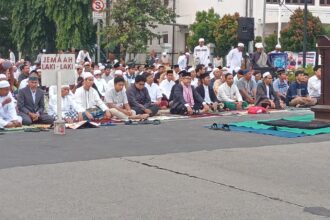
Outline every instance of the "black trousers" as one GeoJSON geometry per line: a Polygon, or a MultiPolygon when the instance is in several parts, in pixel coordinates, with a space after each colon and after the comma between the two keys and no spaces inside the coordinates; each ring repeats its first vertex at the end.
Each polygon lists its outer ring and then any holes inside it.
{"type": "MultiPolygon", "coordinates": [[[[151,105],[146,108],[150,110],[151,110],[152,114],[151,112],[150,116],[155,116],[158,112],[160,108],[156,105],[151,105]]],[[[145,114],[145,112],[143,110],[139,109],[132,109],[136,111],[136,114],[145,114]]]]}

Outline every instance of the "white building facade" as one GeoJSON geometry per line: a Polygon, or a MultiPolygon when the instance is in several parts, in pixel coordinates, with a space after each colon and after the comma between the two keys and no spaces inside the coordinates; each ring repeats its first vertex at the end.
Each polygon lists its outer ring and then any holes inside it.
{"type": "MultiPolygon", "coordinates": [[[[173,59],[175,64],[180,52],[188,51],[187,42],[187,38],[189,34],[188,26],[195,22],[195,16],[198,11],[206,11],[213,8],[221,17],[226,14],[233,14],[237,12],[243,17],[254,17],[255,27],[255,36],[262,36],[263,32],[263,18],[264,0],[164,0],[164,2],[170,9],[175,5],[175,11],[178,16],[176,20],[176,25],[161,25],[154,31],[162,37],[158,39],[154,39],[149,42],[149,49],[153,50],[159,54],[165,51],[172,55],[172,48],[174,44],[174,55],[173,59]],[[174,31],[174,38],[173,35],[173,29],[174,31]]],[[[265,36],[278,32],[279,10],[279,1],[283,2],[284,6],[281,7],[281,24],[282,29],[286,26],[293,11],[299,7],[304,8],[304,0],[266,0],[265,32],[265,36]]],[[[318,16],[323,24],[330,24],[330,0],[308,0],[308,9],[316,16],[318,16]]]]}

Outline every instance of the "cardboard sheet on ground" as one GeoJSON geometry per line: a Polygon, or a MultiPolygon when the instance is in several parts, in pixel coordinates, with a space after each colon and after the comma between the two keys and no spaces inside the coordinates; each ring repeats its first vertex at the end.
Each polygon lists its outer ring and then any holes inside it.
{"type": "Polygon", "coordinates": [[[82,121],[78,122],[69,124],[67,122],[66,126],[65,124],[66,128],[75,129],[92,128],[99,128],[100,126],[100,124],[95,122],[82,121]]]}

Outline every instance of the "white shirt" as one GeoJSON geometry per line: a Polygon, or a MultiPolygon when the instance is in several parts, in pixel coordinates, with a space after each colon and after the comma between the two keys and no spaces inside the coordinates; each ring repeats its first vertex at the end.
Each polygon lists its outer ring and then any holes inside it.
{"type": "Polygon", "coordinates": [[[230,88],[226,82],[219,87],[219,90],[217,96],[218,100],[225,102],[235,102],[237,101],[242,102],[243,100],[238,88],[234,83],[230,88]]]}
{"type": "Polygon", "coordinates": [[[94,84],[95,84],[98,90],[102,96],[105,96],[106,88],[107,90],[107,85],[106,81],[102,78],[97,79],[96,77],[94,80],[94,84]]]}
{"type": "Polygon", "coordinates": [[[22,80],[19,85],[19,89],[21,89],[25,88],[28,84],[28,78],[27,78],[23,80],[22,80]]]}
{"type": "Polygon", "coordinates": [[[237,49],[239,48],[234,48],[228,53],[227,58],[227,67],[230,67],[229,71],[231,74],[233,70],[238,67],[241,67],[242,61],[242,52],[237,49]]]}
{"type": "Polygon", "coordinates": [[[210,52],[207,46],[202,46],[202,47],[198,45],[194,49],[194,55],[195,61],[197,57],[199,59],[199,63],[197,64],[205,64],[203,65],[208,66],[209,60],[210,52]]]}
{"type": "Polygon", "coordinates": [[[316,75],[312,76],[308,81],[308,90],[309,96],[316,98],[320,97],[321,93],[321,80],[316,77],[316,75]]]}
{"type": "Polygon", "coordinates": [[[205,96],[204,100],[207,104],[211,104],[212,102],[210,97],[209,90],[208,86],[203,85],[204,90],[205,94],[205,96]]]}
{"type": "MultiPolygon", "coordinates": [[[[84,109],[76,103],[76,101],[70,95],[66,95],[68,96],[62,97],[62,102],[61,106],[62,112],[62,117],[65,117],[65,114],[72,111],[76,111],[76,112],[80,113],[84,112],[84,109]]],[[[56,116],[57,114],[57,95],[53,96],[49,99],[48,115],[52,116],[56,116]]]]}
{"type": "Polygon", "coordinates": [[[187,67],[187,59],[186,55],[182,55],[180,56],[179,56],[178,60],[178,64],[180,69],[183,70],[187,67]]]}
{"type": "Polygon", "coordinates": [[[85,62],[85,58],[87,58],[90,63],[92,61],[90,57],[89,52],[86,52],[86,53],[82,50],[80,50],[76,60],[76,63],[85,62]]]}
{"type": "Polygon", "coordinates": [[[198,84],[198,78],[196,77],[191,81],[191,85],[195,87],[193,88],[197,88],[198,84]]]}
{"type": "Polygon", "coordinates": [[[170,96],[172,88],[175,84],[175,82],[173,81],[168,81],[167,79],[165,80],[164,80],[161,82],[159,87],[160,87],[162,93],[166,95],[165,96],[167,97],[168,100],[170,97],[170,96]]]}
{"type": "Polygon", "coordinates": [[[145,87],[147,88],[149,95],[151,99],[151,102],[157,102],[157,99],[162,98],[162,93],[158,85],[154,83],[151,84],[151,86],[147,83],[145,83],[145,87]]]}
{"type": "Polygon", "coordinates": [[[266,85],[266,89],[267,93],[266,96],[267,94],[268,99],[270,99],[269,91],[269,87],[270,86],[266,85]]]}
{"type": "Polygon", "coordinates": [[[22,122],[22,118],[19,116],[17,114],[14,101],[11,94],[10,93],[6,96],[0,96],[0,128],[2,128],[9,124],[11,121],[18,120],[16,121],[22,122]],[[11,102],[3,106],[2,107],[2,103],[6,98],[11,98],[12,100],[11,102]]]}
{"type": "Polygon", "coordinates": [[[105,104],[100,98],[99,95],[95,89],[91,87],[89,90],[85,90],[83,86],[79,88],[75,91],[74,98],[77,104],[85,111],[90,108],[97,107],[98,107],[103,111],[108,110],[108,108],[105,104]]]}

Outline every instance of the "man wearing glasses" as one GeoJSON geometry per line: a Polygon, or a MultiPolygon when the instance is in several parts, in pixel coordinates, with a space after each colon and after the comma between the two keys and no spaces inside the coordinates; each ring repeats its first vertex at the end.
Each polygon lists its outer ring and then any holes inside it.
{"type": "Polygon", "coordinates": [[[272,84],[272,76],[269,72],[265,72],[263,75],[262,83],[259,83],[257,87],[256,100],[256,101],[255,105],[260,106],[267,108],[275,109],[280,109],[284,107],[283,104],[281,104],[278,96],[277,96],[272,84]]]}
{"type": "Polygon", "coordinates": [[[172,114],[191,115],[194,113],[199,112],[201,109],[202,114],[208,112],[209,108],[207,104],[203,99],[198,93],[192,85],[191,87],[191,73],[184,70],[180,72],[181,78],[181,82],[173,87],[173,102],[171,106],[171,110],[170,110],[172,114]]]}

